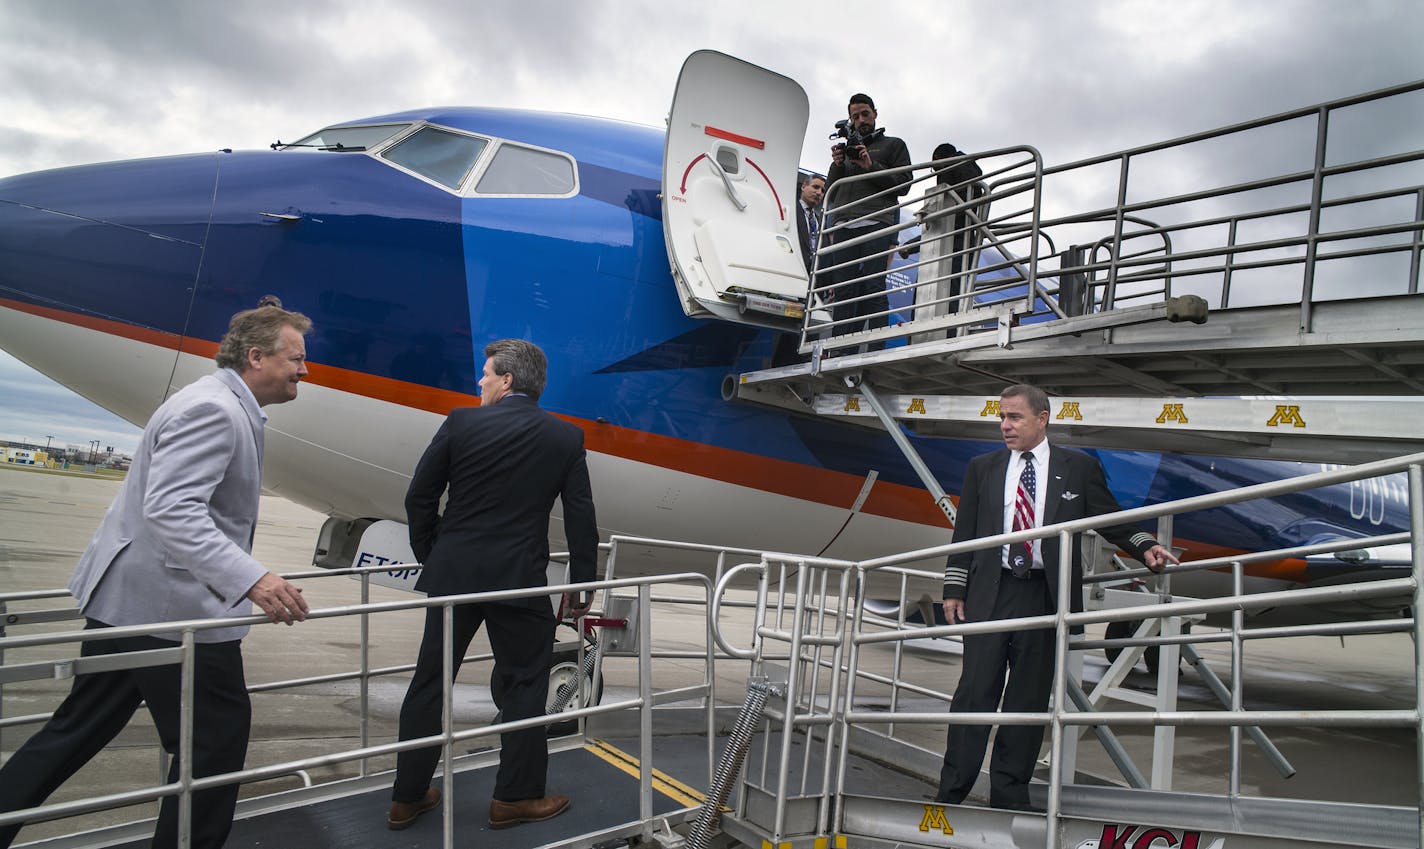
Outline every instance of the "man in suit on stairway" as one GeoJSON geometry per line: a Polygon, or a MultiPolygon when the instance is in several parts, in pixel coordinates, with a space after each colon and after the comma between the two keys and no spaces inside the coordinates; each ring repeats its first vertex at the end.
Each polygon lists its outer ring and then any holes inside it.
{"type": "Polygon", "coordinates": [[[799,198],[796,205],[799,245],[808,276],[814,267],[814,252],[818,241],[819,231],[818,215],[825,188],[825,180],[821,176],[810,174],[798,174],[798,192],[799,198]]]}
{"type": "MultiPolygon", "coordinates": [[[[581,583],[596,579],[598,533],[581,429],[542,410],[537,403],[546,381],[547,359],[538,347],[524,340],[503,339],[486,346],[479,407],[452,410],[416,467],[406,498],[411,548],[424,567],[416,588],[433,597],[546,586],[550,511],[556,498],[562,500],[564,529],[570,553],[570,582],[581,583]],[[449,490],[444,514],[439,511],[441,496],[449,490]]],[[[505,723],[544,715],[556,619],[547,594],[504,601],[453,606],[453,669],[455,674],[476,631],[485,623],[494,656],[491,690],[505,723]]],[[[493,829],[549,819],[569,808],[568,796],[545,794],[548,753],[545,726],[501,734],[501,753],[488,821],[493,829]]],[[[429,607],[414,674],[400,713],[399,738],[403,741],[442,733],[442,608],[429,607]]],[[[402,830],[440,803],[441,791],[429,786],[442,750],[434,746],[399,753],[388,826],[402,830]]],[[[565,606],[576,618],[589,610],[589,593],[576,600],[565,597],[565,606]]]]}
{"type": "MultiPolygon", "coordinates": [[[[1022,383],[1005,389],[1000,398],[1001,434],[1007,448],[974,457],[966,469],[952,542],[959,542],[1120,511],[1098,460],[1083,453],[1049,445],[1046,433],[1049,416],[1049,399],[1040,388],[1022,383]]],[[[943,592],[945,619],[952,624],[1045,615],[1058,610],[1059,538],[1054,537],[952,555],[947,560],[943,592]]],[[[993,712],[1001,705],[1004,712],[1046,712],[1055,665],[1055,631],[1041,629],[965,635],[962,674],[951,705],[952,712],[993,712]]],[[[1028,786],[1044,735],[1043,725],[1007,725],[996,732],[990,772],[990,806],[998,808],[1029,810],[1028,786]]],[[[937,801],[957,805],[968,795],[978,777],[991,727],[950,724],[937,801]]],[[[1131,525],[1097,528],[1100,534],[1157,572],[1178,560],[1149,534],[1131,525]]],[[[1082,547],[1073,539],[1070,611],[1082,611],[1082,547]]]]}

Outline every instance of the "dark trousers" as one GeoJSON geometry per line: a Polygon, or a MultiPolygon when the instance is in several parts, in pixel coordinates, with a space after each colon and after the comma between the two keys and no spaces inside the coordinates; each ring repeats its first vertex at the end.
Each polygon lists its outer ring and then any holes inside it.
{"type": "MultiPolygon", "coordinates": [[[[468,604],[453,606],[453,668],[456,675],[470,643],[482,623],[486,623],[495,662],[490,684],[493,699],[505,722],[545,715],[548,680],[556,622],[546,595],[507,603],[468,604]]],[[[413,677],[401,709],[398,736],[403,741],[442,733],[442,608],[427,608],[425,627],[413,677]]],[[[500,762],[493,797],[504,802],[544,797],[548,755],[546,726],[501,734],[500,762]]],[[[395,802],[420,801],[429,787],[442,750],[436,746],[399,753],[392,797],[395,802]]]]}
{"type": "MultiPolygon", "coordinates": [[[[999,708],[1001,698],[1003,712],[1044,712],[1047,708],[1054,669],[1055,632],[1049,629],[964,636],[963,671],[951,705],[951,712],[991,712],[999,708]]],[[[1008,725],[997,728],[990,767],[990,805],[999,808],[1025,807],[1028,803],[1027,789],[1044,735],[1044,725],[1008,725]]],[[[959,804],[969,793],[980,771],[991,726],[950,725],[937,801],[959,804]]],[[[1053,611],[1043,571],[1034,571],[1028,579],[1017,579],[1004,569],[991,619],[1002,619],[1042,615],[1053,611]]]]}
{"type": "MultiPolygon", "coordinates": [[[[871,274],[867,279],[851,284],[834,288],[833,319],[838,322],[888,311],[885,276],[889,266],[889,256],[874,256],[890,249],[894,242],[894,233],[863,242],[836,250],[823,259],[823,265],[837,265],[848,262],[853,264],[829,273],[832,282],[838,284],[871,274]],[[870,295],[863,301],[847,303],[850,299],[870,295]]],[[[834,327],[833,336],[887,326],[888,315],[882,315],[849,322],[834,327]]],[[[853,238],[857,235],[855,229],[835,233],[836,243],[853,238]]],[[[884,347],[884,341],[871,343],[871,350],[878,350],[884,347]]]]}
{"type": "MultiPolygon", "coordinates": [[[[69,694],[44,727],[29,739],[0,769],[0,812],[36,807],[101,750],[123,729],[141,702],[146,703],[166,752],[173,756],[167,782],[179,780],[179,761],[181,665],[160,666],[77,675],[69,694]]],[[[201,777],[242,770],[247,748],[251,715],[239,641],[197,644],[194,691],[194,777],[201,777]]],[[[235,783],[192,794],[192,846],[219,849],[230,831],[239,788],[235,783]]],[[[89,640],[82,647],[83,657],[173,647],[179,644],[150,637],[89,640]]],[[[153,847],[160,849],[177,846],[178,796],[167,796],[161,803],[153,847]]],[[[19,830],[19,825],[0,827],[0,847],[9,847],[19,830]]],[[[85,629],[109,627],[91,619],[85,629]]]]}

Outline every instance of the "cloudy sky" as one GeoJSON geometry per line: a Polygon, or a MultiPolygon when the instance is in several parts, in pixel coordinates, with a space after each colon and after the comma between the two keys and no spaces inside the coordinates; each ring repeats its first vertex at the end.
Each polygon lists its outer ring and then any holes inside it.
{"type": "MultiPolygon", "coordinates": [[[[105,160],[230,148],[256,148],[352,118],[427,105],[491,105],[587,113],[661,126],[681,62],[693,49],[714,48],[785,74],[808,90],[812,118],[802,165],[824,170],[829,124],[843,116],[848,93],[863,89],[876,99],[882,127],[905,139],[918,160],[945,139],[968,151],[1033,144],[1051,165],[1424,77],[1424,5],[1415,0],[1174,2],[960,2],[825,2],[629,0],[579,3],[548,0],[415,0],[399,3],[309,0],[300,3],[59,0],[0,0],[0,175],[105,160]]],[[[0,438],[59,436],[82,445],[95,438],[131,449],[136,429],[69,395],[0,353],[0,379],[8,396],[0,409],[0,438]]]]}

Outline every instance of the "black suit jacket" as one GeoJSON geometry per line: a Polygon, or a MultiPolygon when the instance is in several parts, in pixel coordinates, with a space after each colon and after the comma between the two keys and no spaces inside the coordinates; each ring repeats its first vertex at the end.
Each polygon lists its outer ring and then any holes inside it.
{"type": "Polygon", "coordinates": [[[452,410],[417,465],[405,500],[412,550],[425,567],[415,587],[433,596],[546,586],[549,518],[555,497],[562,497],[564,529],[570,552],[570,581],[589,582],[596,578],[598,534],[581,429],[545,412],[528,396],[510,395],[493,405],[452,410]],[[439,500],[448,488],[449,496],[443,515],[439,513],[439,500]]]}
{"type": "MultiPolygon", "coordinates": [[[[1050,445],[1048,473],[1039,477],[1040,486],[1045,484],[1043,526],[1121,510],[1108,488],[1101,464],[1094,458],[1080,452],[1050,445]]],[[[973,458],[967,467],[952,540],[957,542],[997,535],[1011,529],[1004,526],[1004,486],[1012,451],[1003,449],[973,458]]],[[[984,621],[991,616],[1003,572],[1001,546],[950,556],[946,565],[944,598],[964,599],[966,621],[984,621]]],[[[1156,542],[1153,536],[1130,524],[1096,529],[1106,539],[1140,559],[1156,542]]],[[[1041,552],[1051,599],[1057,604],[1060,547],[1057,536],[1042,539],[1041,552]]],[[[1072,594],[1070,610],[1082,611],[1082,550],[1075,535],[1072,556],[1072,594]]]]}
{"type": "Polygon", "coordinates": [[[807,210],[803,202],[798,199],[794,204],[796,214],[799,242],[804,263],[808,274],[812,271],[814,259],[812,252],[814,247],[811,241],[807,218],[808,214],[815,215],[815,210],[807,210]]]}

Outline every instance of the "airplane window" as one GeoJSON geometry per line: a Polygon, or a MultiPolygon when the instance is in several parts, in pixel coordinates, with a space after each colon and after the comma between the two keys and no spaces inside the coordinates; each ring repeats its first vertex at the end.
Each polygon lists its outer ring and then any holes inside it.
{"type": "Polygon", "coordinates": [[[504,143],[499,149],[476,187],[476,192],[483,194],[522,195],[568,195],[574,191],[576,185],[572,160],[563,155],[504,143]]]}
{"type": "Polygon", "coordinates": [[[281,146],[283,150],[294,149],[343,150],[360,151],[377,145],[407,128],[410,124],[393,124],[355,127],[339,127],[327,128],[291,144],[281,146]]]}
{"type": "Polygon", "coordinates": [[[484,139],[453,133],[429,127],[425,127],[393,146],[383,154],[385,158],[406,168],[452,189],[458,188],[487,143],[484,139]]]}

